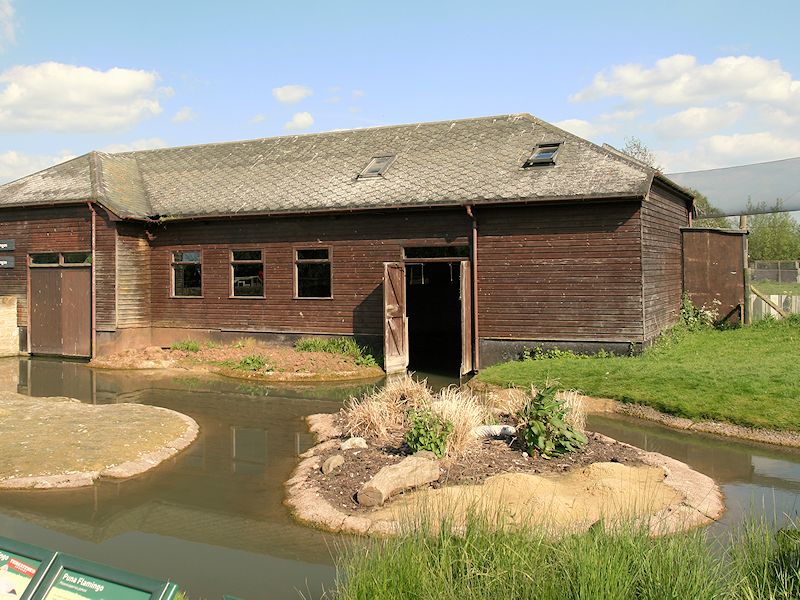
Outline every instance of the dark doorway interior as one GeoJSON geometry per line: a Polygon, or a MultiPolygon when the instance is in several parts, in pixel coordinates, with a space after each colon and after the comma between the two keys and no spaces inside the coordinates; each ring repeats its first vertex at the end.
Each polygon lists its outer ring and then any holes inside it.
{"type": "Polygon", "coordinates": [[[409,370],[451,374],[459,372],[461,361],[460,262],[431,262],[427,263],[406,263],[407,310],[409,337],[409,370]]]}

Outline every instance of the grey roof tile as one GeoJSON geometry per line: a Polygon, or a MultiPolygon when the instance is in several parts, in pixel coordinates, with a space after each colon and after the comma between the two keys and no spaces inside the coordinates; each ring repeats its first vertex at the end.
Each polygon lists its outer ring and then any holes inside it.
{"type": "Polygon", "coordinates": [[[654,171],[526,114],[396,126],[112,154],[92,153],[0,187],[0,206],[44,204],[94,199],[122,217],[172,216],[182,217],[261,213],[309,212],[428,205],[454,205],[476,202],[647,195],[654,171]],[[556,165],[523,169],[522,165],[538,142],[562,142],[556,165]],[[397,157],[384,176],[363,181],[356,178],[372,157],[387,154],[397,157]]]}

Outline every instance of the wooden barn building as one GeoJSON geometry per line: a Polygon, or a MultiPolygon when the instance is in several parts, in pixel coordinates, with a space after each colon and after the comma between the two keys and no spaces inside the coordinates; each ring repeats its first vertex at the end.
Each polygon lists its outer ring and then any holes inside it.
{"type": "Polygon", "coordinates": [[[527,114],[484,118],[375,128],[113,154],[92,152],[0,187],[0,295],[16,299],[19,347],[22,352],[85,357],[138,346],[165,345],[188,338],[230,340],[245,336],[289,342],[303,335],[351,336],[384,352],[388,369],[443,367],[467,372],[517,354],[522,348],[540,344],[615,351],[644,346],[677,320],[682,292],[682,229],[691,224],[693,197],[656,171],[609,148],[600,147],[527,114]]]}

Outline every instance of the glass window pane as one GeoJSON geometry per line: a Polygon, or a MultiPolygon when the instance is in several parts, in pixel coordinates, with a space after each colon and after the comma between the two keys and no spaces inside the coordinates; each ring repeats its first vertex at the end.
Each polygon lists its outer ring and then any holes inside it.
{"type": "Polygon", "coordinates": [[[404,248],[405,258],[446,258],[450,257],[457,258],[462,258],[469,257],[469,246],[431,246],[427,247],[408,247],[404,248]]]}
{"type": "Polygon", "coordinates": [[[264,279],[263,264],[233,264],[233,295],[239,297],[258,297],[263,296],[263,277],[264,279]]]}
{"type": "Polygon", "coordinates": [[[40,253],[36,254],[30,254],[31,264],[38,265],[59,265],[59,253],[40,253]]]}
{"type": "Polygon", "coordinates": [[[65,264],[91,264],[92,260],[90,252],[73,252],[69,253],[63,253],[63,260],[65,264]]]}
{"type": "Polygon", "coordinates": [[[200,263],[201,255],[199,251],[177,251],[173,253],[173,262],[200,263]]]}
{"type": "Polygon", "coordinates": [[[235,250],[232,252],[234,261],[261,261],[261,250],[235,250]]]}
{"type": "Polygon", "coordinates": [[[329,257],[327,248],[322,249],[309,249],[297,250],[297,260],[327,260],[329,257]]]}
{"type": "Polygon", "coordinates": [[[174,296],[202,296],[201,281],[201,265],[188,264],[190,265],[176,265],[173,267],[174,271],[174,296]]]}
{"type": "Polygon", "coordinates": [[[297,266],[297,287],[298,297],[309,298],[327,298],[331,297],[331,267],[330,263],[299,263],[297,266]]]}

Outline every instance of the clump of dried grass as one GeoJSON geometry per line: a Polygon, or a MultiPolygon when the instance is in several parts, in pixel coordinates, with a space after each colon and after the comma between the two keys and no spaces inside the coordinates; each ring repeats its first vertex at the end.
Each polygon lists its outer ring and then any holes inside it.
{"type": "Polygon", "coordinates": [[[566,423],[578,431],[582,433],[586,431],[586,412],[583,397],[577,390],[562,390],[555,396],[564,402],[568,409],[565,418],[566,423]]]}
{"type": "Polygon", "coordinates": [[[441,390],[431,403],[431,410],[440,417],[452,423],[453,430],[448,439],[446,454],[449,458],[456,457],[464,453],[476,440],[473,430],[492,419],[491,412],[471,391],[454,386],[450,386],[441,390]]]}
{"type": "Polygon", "coordinates": [[[348,434],[374,438],[380,441],[386,441],[393,434],[404,429],[406,424],[406,415],[410,409],[419,409],[429,406],[433,398],[433,394],[426,381],[417,381],[407,374],[390,380],[381,388],[357,398],[351,397],[348,401],[343,412],[345,427],[348,434]]]}

